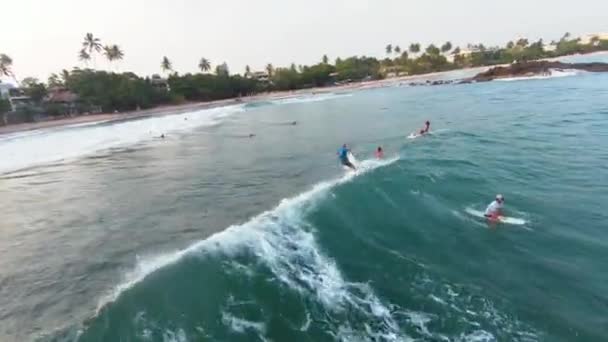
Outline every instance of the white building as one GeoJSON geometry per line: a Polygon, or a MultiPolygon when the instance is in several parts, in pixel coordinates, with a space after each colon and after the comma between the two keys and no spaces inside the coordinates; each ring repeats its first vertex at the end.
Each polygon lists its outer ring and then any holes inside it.
{"type": "Polygon", "coordinates": [[[269,82],[270,78],[268,73],[265,71],[257,71],[250,74],[250,76],[251,78],[256,80],[260,82],[269,82]]]}
{"type": "Polygon", "coordinates": [[[8,99],[10,96],[10,89],[16,88],[11,84],[9,83],[4,83],[0,82],[0,99],[8,99]]]}
{"type": "Polygon", "coordinates": [[[592,33],[594,34],[590,34],[584,35],[579,38],[580,40],[580,44],[590,44],[595,37],[597,37],[598,40],[608,40],[608,33],[592,33]]]}

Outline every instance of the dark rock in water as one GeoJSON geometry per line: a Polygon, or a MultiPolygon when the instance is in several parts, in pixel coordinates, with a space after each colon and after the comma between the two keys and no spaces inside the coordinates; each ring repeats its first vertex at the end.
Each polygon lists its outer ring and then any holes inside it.
{"type": "Polygon", "coordinates": [[[552,70],[562,70],[566,69],[573,70],[581,70],[591,72],[608,72],[608,63],[601,63],[597,62],[593,63],[565,63],[557,61],[534,61],[528,62],[515,63],[508,66],[501,66],[492,68],[469,79],[462,80],[460,83],[483,82],[489,81],[501,78],[524,77],[543,75],[551,75],[552,70]]]}

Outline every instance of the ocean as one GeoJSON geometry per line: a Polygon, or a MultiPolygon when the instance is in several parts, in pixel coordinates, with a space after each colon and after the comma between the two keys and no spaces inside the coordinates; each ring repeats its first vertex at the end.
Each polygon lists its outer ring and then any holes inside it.
{"type": "Polygon", "coordinates": [[[423,87],[394,86],[341,93],[309,95],[159,117],[62,127],[0,136],[0,341],[575,341],[608,341],[608,215],[602,207],[608,200],[608,74],[564,72],[551,77],[476,84],[423,87]],[[486,208],[498,192],[505,196],[505,214],[526,221],[523,225],[489,224],[469,212],[486,208]],[[346,142],[360,162],[358,173],[347,172],[337,163],[336,150],[346,142]],[[432,134],[414,139],[405,138],[430,119],[432,134]],[[386,158],[376,161],[373,151],[382,145],[386,158]]]}

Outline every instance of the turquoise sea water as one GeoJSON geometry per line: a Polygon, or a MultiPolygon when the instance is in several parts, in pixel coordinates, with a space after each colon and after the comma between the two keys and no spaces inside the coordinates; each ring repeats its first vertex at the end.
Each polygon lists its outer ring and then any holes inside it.
{"type": "Polygon", "coordinates": [[[432,87],[392,87],[339,94],[306,96],[157,118],[73,127],[0,136],[1,169],[0,188],[0,340],[111,341],[608,341],[608,258],[607,215],[603,207],[608,200],[608,75],[582,73],[565,77],[432,87]],[[498,191],[506,196],[506,214],[527,220],[525,225],[491,225],[467,213],[467,209],[483,210],[498,191]],[[361,172],[348,174],[336,163],[336,149],[347,142],[361,162],[361,172]],[[434,134],[416,139],[405,138],[429,119],[434,134]],[[381,144],[387,159],[375,162],[372,151],[381,144]]]}

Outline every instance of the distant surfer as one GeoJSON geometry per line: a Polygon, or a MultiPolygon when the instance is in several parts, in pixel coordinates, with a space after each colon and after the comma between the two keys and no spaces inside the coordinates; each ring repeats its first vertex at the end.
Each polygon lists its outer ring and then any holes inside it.
{"type": "Polygon", "coordinates": [[[163,134],[161,134],[160,138],[163,139],[165,138],[165,135],[163,134]]]}
{"type": "Polygon", "coordinates": [[[249,133],[249,138],[251,138],[255,137],[255,134],[251,133],[250,135],[249,133]]]}
{"type": "Polygon", "coordinates": [[[293,126],[297,125],[297,121],[293,121],[292,123],[291,121],[291,125],[295,125],[293,126]]]}
{"type": "Polygon", "coordinates": [[[430,121],[427,120],[425,123],[425,127],[422,128],[419,133],[421,135],[423,135],[429,132],[430,128],[430,121]]]}
{"type": "Polygon", "coordinates": [[[498,194],[493,202],[490,203],[487,208],[484,214],[484,216],[490,220],[494,221],[498,220],[498,217],[502,215],[502,210],[504,203],[504,198],[502,195],[498,194]]]}
{"type": "Polygon", "coordinates": [[[344,144],[338,151],[337,155],[338,154],[341,164],[350,168],[353,170],[356,170],[356,168],[351,162],[349,159],[349,153],[351,153],[350,149],[348,148],[346,144],[344,144]]]}
{"type": "Polygon", "coordinates": [[[378,146],[377,150],[376,151],[375,155],[377,159],[382,159],[384,158],[384,154],[383,150],[381,146],[378,146]]]}

